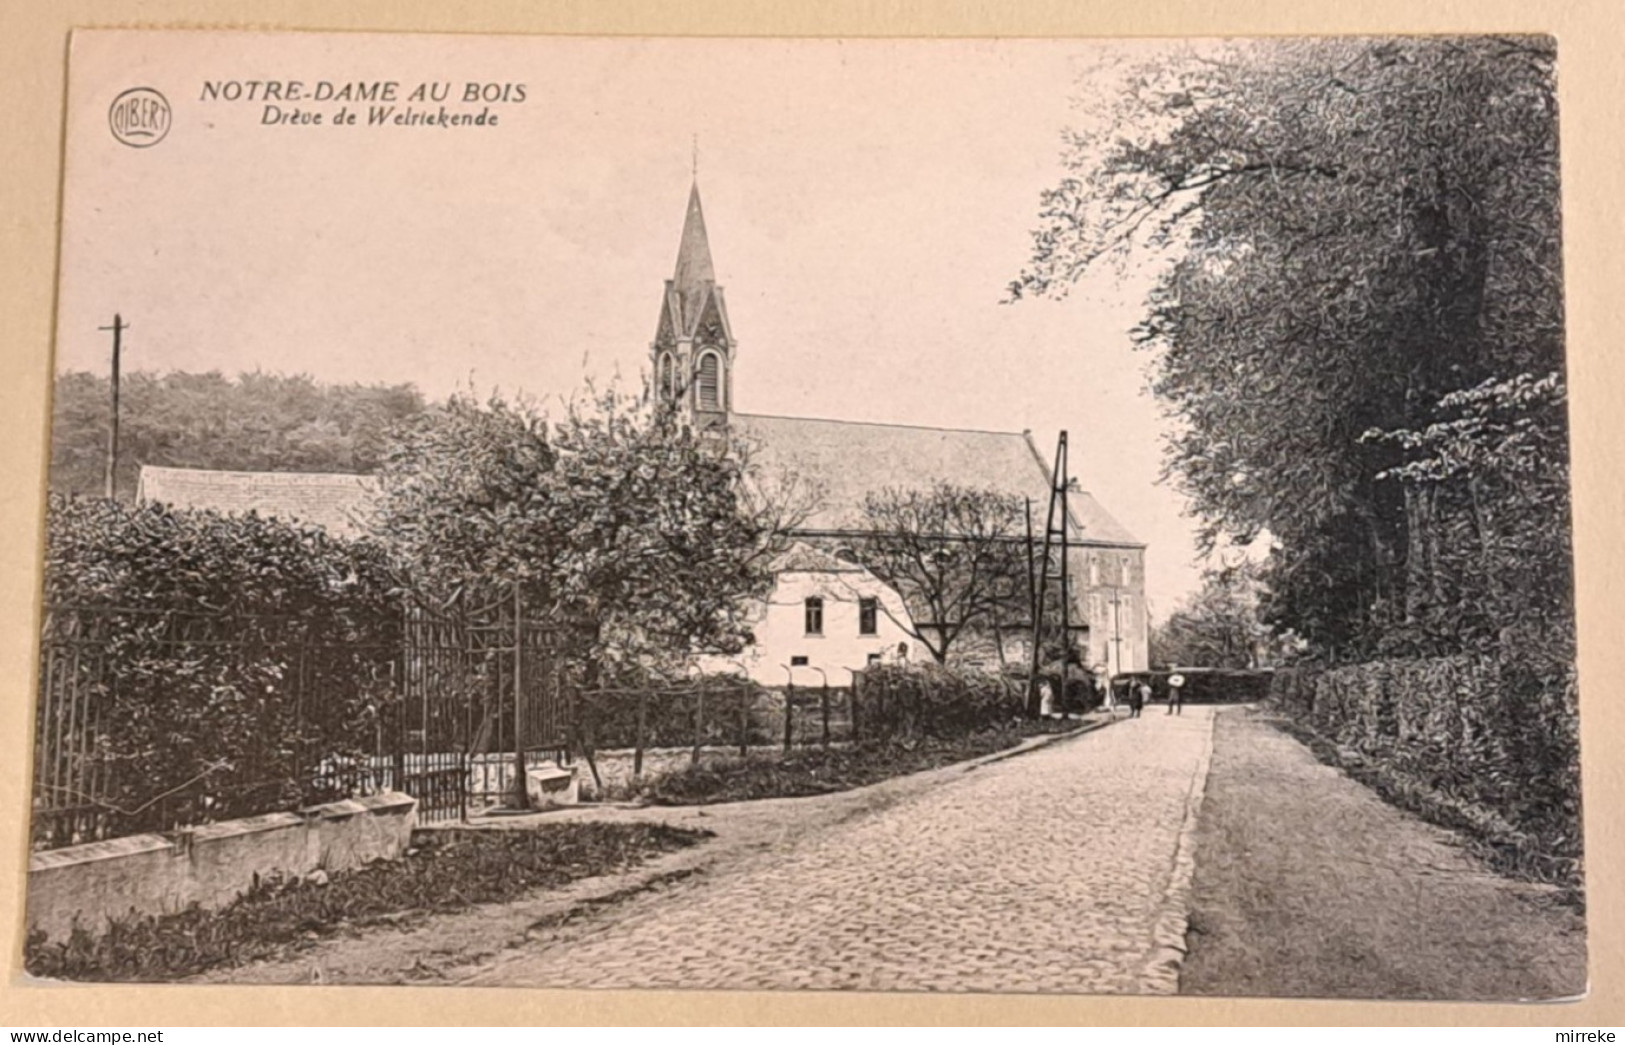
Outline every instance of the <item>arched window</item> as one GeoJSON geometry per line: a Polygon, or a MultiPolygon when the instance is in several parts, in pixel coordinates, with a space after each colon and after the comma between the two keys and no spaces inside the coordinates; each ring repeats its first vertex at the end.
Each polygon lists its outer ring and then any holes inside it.
{"type": "Polygon", "coordinates": [[[669,401],[675,398],[676,394],[674,366],[672,355],[668,352],[663,352],[660,357],[657,379],[657,387],[662,398],[669,401]]]}
{"type": "Polygon", "coordinates": [[[698,408],[704,410],[721,410],[721,375],[720,358],[715,351],[706,351],[700,358],[698,381],[698,408]]]}

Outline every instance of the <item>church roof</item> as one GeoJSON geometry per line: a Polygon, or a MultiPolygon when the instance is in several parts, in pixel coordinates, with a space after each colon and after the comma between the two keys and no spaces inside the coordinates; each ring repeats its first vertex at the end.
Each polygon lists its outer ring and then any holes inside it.
{"type": "Polygon", "coordinates": [[[364,530],[364,517],[377,497],[377,480],[369,476],[332,473],[244,472],[141,466],[137,500],[166,504],[174,508],[209,510],[229,515],[250,513],[318,526],[332,535],[347,537],[357,536],[364,530]]]}
{"type": "Polygon", "coordinates": [[[864,573],[868,572],[862,565],[840,558],[834,554],[814,547],[802,542],[796,542],[772,562],[772,572],[777,573],[800,572],[805,573],[864,573]]]}
{"type": "MultiPolygon", "coordinates": [[[[770,470],[789,470],[822,490],[822,502],[800,528],[804,532],[860,532],[867,528],[861,515],[866,495],[888,488],[921,488],[944,482],[1033,500],[1035,527],[1042,530],[1048,505],[1051,467],[1027,434],[734,413],[730,417],[731,429],[749,445],[758,464],[770,470]]],[[[1088,491],[1075,491],[1068,496],[1073,526],[1072,540],[1111,546],[1144,547],[1141,541],[1114,519],[1088,491]]]]}

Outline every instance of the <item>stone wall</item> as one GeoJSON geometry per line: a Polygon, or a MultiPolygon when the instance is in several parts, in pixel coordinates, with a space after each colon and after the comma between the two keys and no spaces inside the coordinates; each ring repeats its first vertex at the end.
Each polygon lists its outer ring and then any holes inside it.
{"type": "Polygon", "coordinates": [[[225,905],[252,886],[257,877],[306,875],[318,870],[333,872],[355,868],[377,859],[396,859],[406,851],[416,819],[416,800],[398,792],[326,804],[295,812],[276,813],[206,825],[177,832],[173,839],[149,833],[36,853],[29,860],[28,925],[60,940],[70,934],[75,922],[93,932],[101,931],[109,919],[130,914],[169,914],[197,904],[209,909],[225,905]]]}

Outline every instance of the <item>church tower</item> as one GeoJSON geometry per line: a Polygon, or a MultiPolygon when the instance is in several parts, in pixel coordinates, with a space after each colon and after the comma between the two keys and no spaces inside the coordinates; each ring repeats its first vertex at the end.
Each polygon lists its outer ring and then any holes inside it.
{"type": "Polygon", "coordinates": [[[692,185],[673,277],[665,282],[665,292],[655,338],[651,345],[651,377],[654,395],[677,404],[681,415],[699,430],[725,427],[732,400],[731,378],[736,347],[728,320],[722,288],[717,287],[697,182],[692,185]]]}

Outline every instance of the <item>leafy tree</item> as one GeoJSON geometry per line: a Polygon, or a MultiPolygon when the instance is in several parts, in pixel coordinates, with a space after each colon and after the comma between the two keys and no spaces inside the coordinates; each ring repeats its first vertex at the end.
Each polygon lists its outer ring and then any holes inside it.
{"type": "MultiPolygon", "coordinates": [[[[121,376],[119,467],[114,488],[123,500],[133,499],[141,464],[233,470],[366,473],[379,466],[389,426],[424,409],[423,397],[413,385],[326,385],[307,377],[244,373],[233,381],[216,372],[159,374],[137,371],[121,376]]],[[[55,492],[94,496],[103,493],[111,408],[108,378],[83,372],[68,372],[56,378],[52,441],[51,488],[55,492]]]]}
{"type": "Polygon", "coordinates": [[[1277,636],[1261,619],[1261,598],[1264,593],[1261,566],[1246,560],[1206,570],[1201,587],[1152,631],[1153,661],[1157,663],[1221,668],[1250,669],[1271,666],[1288,657],[1295,646],[1293,635],[1277,636]]]}
{"type": "Polygon", "coordinates": [[[529,407],[493,396],[483,404],[464,394],[411,419],[400,429],[380,471],[383,493],[375,528],[420,585],[448,602],[489,597],[500,584],[517,580],[530,615],[552,619],[571,637],[570,654],[590,684],[615,674],[675,668],[695,653],[736,653],[750,640],[743,601],[767,594],[778,504],[751,493],[747,460],[724,440],[682,427],[667,407],[645,407],[612,392],[579,398],[552,423],[529,407]]]}
{"type": "MultiPolygon", "coordinates": [[[[1059,294],[1088,271],[1157,251],[1166,259],[1137,336],[1156,354],[1152,385],[1180,423],[1169,444],[1168,470],[1194,501],[1209,547],[1224,537],[1243,544],[1267,530],[1278,545],[1268,569],[1267,618],[1304,635],[1325,655],[1355,659],[1382,651],[1385,638],[1409,628],[1415,653],[1459,646],[1447,628],[1415,629],[1425,601],[1450,600],[1444,571],[1428,574],[1426,550],[1459,524],[1428,508],[1420,485],[1387,480],[1412,454],[1401,442],[1361,438],[1368,430],[1422,432],[1441,419],[1450,395],[1490,382],[1529,380],[1561,370],[1563,349],[1553,48],[1550,40],[1529,38],[1413,38],[1268,41],[1191,50],[1132,73],[1116,111],[1070,138],[1067,177],[1045,195],[1032,264],[1012,288],[1014,295],[1059,294]]],[[[1562,412],[1542,408],[1525,415],[1555,448],[1567,442],[1562,412]]],[[[1567,516],[1549,499],[1520,516],[1531,526],[1557,528],[1567,516]]],[[[1554,591],[1567,582],[1564,570],[1536,581],[1554,591]]]]}
{"type": "Polygon", "coordinates": [[[941,482],[926,490],[889,488],[866,495],[863,512],[866,535],[861,541],[860,559],[878,577],[900,592],[914,620],[896,622],[926,647],[938,664],[946,662],[951,647],[970,630],[996,630],[1002,621],[1027,618],[1028,585],[1022,502],[998,493],[941,482]]]}

